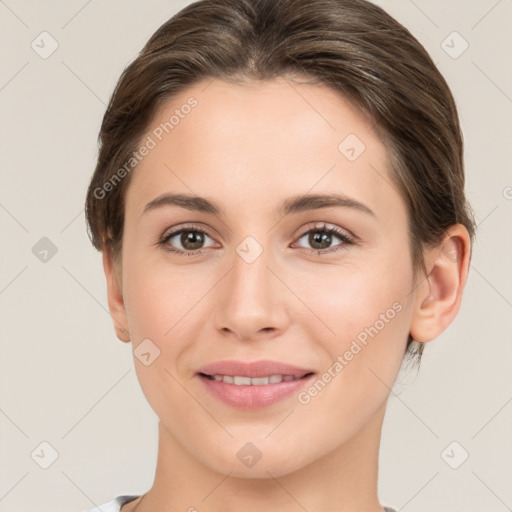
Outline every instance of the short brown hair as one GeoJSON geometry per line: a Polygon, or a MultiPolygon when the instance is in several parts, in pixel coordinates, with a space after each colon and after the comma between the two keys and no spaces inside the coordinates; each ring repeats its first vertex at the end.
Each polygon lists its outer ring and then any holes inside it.
{"type": "MultiPolygon", "coordinates": [[[[123,72],[116,86],[103,119],[99,136],[100,149],[97,164],[88,189],[86,201],[86,216],[91,241],[98,250],[109,250],[116,259],[121,247],[124,222],[124,199],[131,172],[102,197],[97,193],[130,158],[159,108],[164,102],[191,85],[207,78],[217,78],[237,82],[270,79],[289,74],[302,76],[329,87],[350,100],[372,119],[376,130],[387,147],[391,166],[390,173],[408,208],[410,249],[414,269],[425,269],[423,250],[440,242],[447,228],[457,223],[463,223],[473,241],[475,229],[473,214],[464,194],[463,140],[455,102],[448,85],[423,47],[408,30],[379,7],[365,0],[202,0],[189,5],[163,24],[151,37],[137,57],[123,72]]],[[[425,343],[415,343],[409,334],[406,353],[420,362],[425,343]]]]}

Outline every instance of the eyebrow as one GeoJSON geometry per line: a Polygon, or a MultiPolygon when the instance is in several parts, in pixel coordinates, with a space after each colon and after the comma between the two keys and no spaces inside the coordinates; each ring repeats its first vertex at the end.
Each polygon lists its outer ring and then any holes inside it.
{"type": "MultiPolygon", "coordinates": [[[[376,217],[375,213],[366,205],[356,200],[342,194],[308,194],[302,195],[294,196],[284,201],[279,210],[282,216],[292,213],[297,213],[324,208],[335,207],[352,208],[370,215],[376,217]]],[[[214,202],[203,197],[186,194],[182,194],[164,193],[146,204],[142,215],[150,211],[167,206],[177,206],[192,211],[206,213],[214,215],[223,215],[224,211],[214,202]]]]}

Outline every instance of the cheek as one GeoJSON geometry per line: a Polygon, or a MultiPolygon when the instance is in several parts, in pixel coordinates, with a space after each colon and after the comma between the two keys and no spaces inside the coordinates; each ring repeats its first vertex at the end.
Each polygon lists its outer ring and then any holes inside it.
{"type": "Polygon", "coordinates": [[[344,381],[350,381],[349,385],[353,391],[363,394],[377,385],[384,388],[378,381],[378,377],[391,386],[401,365],[406,346],[411,317],[410,301],[408,295],[411,290],[412,272],[409,260],[404,258],[375,259],[374,264],[367,267],[341,267],[329,276],[317,276],[304,282],[301,293],[307,298],[307,306],[318,315],[302,325],[309,333],[309,339],[316,341],[324,359],[333,363],[340,360],[343,367],[336,375],[344,375],[343,379],[336,379],[340,385],[344,381]]]}
{"type": "Polygon", "coordinates": [[[183,360],[183,354],[188,350],[192,332],[199,313],[198,301],[208,288],[193,282],[182,272],[168,269],[153,263],[128,257],[124,262],[125,280],[125,303],[130,333],[133,345],[135,370],[142,390],[148,402],[160,418],[172,417],[176,408],[185,414],[194,413],[194,403],[183,389],[183,382],[179,363],[183,360]],[[150,363],[146,366],[138,354],[150,351],[150,363]]]}
{"type": "Polygon", "coordinates": [[[150,340],[158,356],[150,366],[145,366],[135,359],[135,366],[142,389],[148,401],[156,411],[162,411],[169,405],[166,396],[171,396],[176,403],[184,400],[180,407],[191,406],[178,381],[182,382],[191,376],[190,353],[194,350],[196,340],[201,338],[200,331],[208,313],[207,308],[212,299],[208,295],[218,277],[206,268],[195,272],[188,265],[171,267],[165,260],[153,261],[143,255],[138,256],[135,248],[124,262],[125,280],[125,303],[135,358],[143,348],[136,348],[144,340],[150,340]]]}
{"type": "Polygon", "coordinates": [[[319,336],[319,323],[317,319],[309,325],[309,339],[314,340],[321,355],[324,365],[316,379],[300,398],[299,403],[304,404],[304,411],[314,428],[323,429],[322,420],[328,410],[334,426],[328,433],[336,443],[343,436],[350,436],[356,433],[385,401],[395,381],[402,362],[407,340],[411,312],[407,300],[407,275],[383,274],[379,269],[374,276],[373,272],[346,274],[338,284],[326,280],[321,293],[317,290],[313,297],[318,307],[319,316],[329,329],[321,327],[323,334],[319,336]]]}
{"type": "Polygon", "coordinates": [[[172,269],[162,261],[155,262],[148,258],[138,257],[134,250],[132,255],[127,257],[124,263],[124,270],[126,277],[124,281],[125,297],[125,304],[130,329],[135,343],[144,338],[154,338],[157,344],[163,340],[171,337],[198,312],[195,307],[206,290],[206,283],[195,274],[191,280],[191,271],[185,266],[172,269]]]}
{"type": "MultiPolygon", "coordinates": [[[[318,336],[318,321],[322,320],[325,327],[326,334],[331,333],[332,337],[343,340],[354,337],[366,327],[376,323],[380,331],[383,326],[382,321],[387,325],[391,323],[386,320],[399,320],[395,324],[400,322],[398,312],[406,307],[405,301],[410,290],[408,286],[410,276],[405,272],[395,273],[381,264],[380,269],[376,264],[368,269],[358,268],[341,267],[323,275],[317,274],[301,280],[297,278],[294,288],[304,300],[305,305],[317,314],[316,331],[318,336]]],[[[406,264],[402,268],[408,270],[406,264]]]]}

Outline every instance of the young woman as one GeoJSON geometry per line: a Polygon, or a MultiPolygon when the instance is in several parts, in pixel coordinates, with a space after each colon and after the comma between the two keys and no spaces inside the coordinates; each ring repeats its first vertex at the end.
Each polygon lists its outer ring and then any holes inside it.
{"type": "Polygon", "coordinates": [[[118,82],[101,126],[99,159],[87,194],[86,211],[92,243],[103,255],[109,305],[118,339],[132,343],[137,376],[148,402],[159,417],[158,459],[153,486],[143,496],[123,495],[100,507],[106,512],[277,510],[287,511],[378,512],[394,510],[380,504],[377,491],[380,436],[387,400],[405,356],[420,361],[424,344],[440,335],[457,316],[469,267],[475,224],[464,194],[463,144],[456,107],[449,87],[418,40],[379,7],[363,0],[205,0],[189,5],[157,30],[118,82]]]}

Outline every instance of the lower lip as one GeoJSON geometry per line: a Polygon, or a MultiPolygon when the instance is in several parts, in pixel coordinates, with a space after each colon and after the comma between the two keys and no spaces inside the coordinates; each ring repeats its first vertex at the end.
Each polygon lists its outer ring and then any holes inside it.
{"type": "Polygon", "coordinates": [[[236,385],[210,379],[201,375],[199,377],[209,391],[222,402],[231,406],[243,409],[253,409],[266,407],[274,404],[296,393],[310,381],[314,375],[313,374],[297,380],[283,382],[263,385],[236,385]]]}

